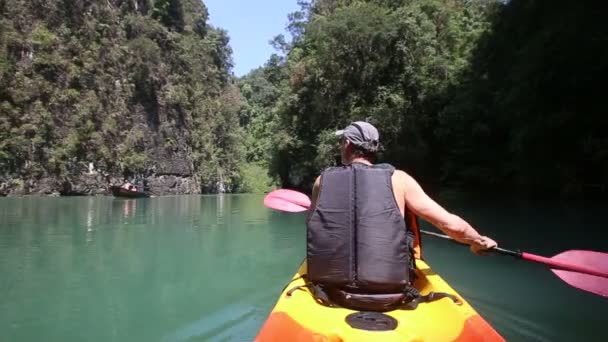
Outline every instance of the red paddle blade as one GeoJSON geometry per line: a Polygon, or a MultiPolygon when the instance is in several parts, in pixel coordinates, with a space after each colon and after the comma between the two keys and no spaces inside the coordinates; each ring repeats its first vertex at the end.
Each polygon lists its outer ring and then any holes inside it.
{"type": "Polygon", "coordinates": [[[300,212],[307,211],[311,204],[311,202],[307,195],[296,191],[285,189],[280,189],[271,192],[265,196],[264,201],[264,205],[269,208],[281,211],[290,212],[300,212]]]}
{"type": "Polygon", "coordinates": [[[593,293],[604,297],[608,297],[608,254],[594,251],[576,250],[571,250],[559,254],[550,259],[560,262],[574,264],[578,266],[596,270],[596,275],[556,269],[551,269],[557,276],[570,285],[579,289],[593,293]]]}

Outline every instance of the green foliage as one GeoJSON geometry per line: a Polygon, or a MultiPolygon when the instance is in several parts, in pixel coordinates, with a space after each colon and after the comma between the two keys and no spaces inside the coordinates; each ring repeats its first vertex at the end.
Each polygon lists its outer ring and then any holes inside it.
{"type": "Polygon", "coordinates": [[[238,85],[241,93],[244,98],[244,105],[240,112],[240,124],[245,130],[245,160],[248,162],[261,162],[267,164],[270,159],[272,151],[272,138],[276,124],[276,115],[273,107],[280,95],[279,88],[268,79],[266,69],[259,68],[244,77],[240,80],[238,85]]]}
{"type": "Polygon", "coordinates": [[[280,98],[276,103],[279,131],[275,135],[275,149],[272,164],[285,185],[308,188],[316,176],[324,167],[334,164],[336,159],[330,148],[335,145],[328,133],[355,120],[367,120],[378,126],[382,133],[384,157],[399,166],[414,165],[414,172],[431,177],[435,162],[431,157],[432,132],[436,117],[436,109],[445,90],[454,83],[459,72],[465,68],[472,49],[471,45],[482,30],[468,30],[465,24],[470,12],[480,11],[474,5],[451,1],[410,1],[406,2],[366,1],[320,1],[310,5],[304,4],[303,9],[309,11],[303,24],[301,15],[293,16],[295,26],[306,28],[298,31],[283,67],[288,75],[280,98]]]}
{"type": "Polygon", "coordinates": [[[40,25],[35,27],[31,34],[31,42],[33,46],[36,50],[44,50],[51,49],[57,43],[57,39],[56,35],[51,32],[44,25],[40,25]]]}
{"type": "Polygon", "coordinates": [[[239,164],[242,159],[242,133],[238,124],[241,98],[230,84],[231,53],[226,32],[207,25],[208,14],[204,5],[198,0],[115,1],[51,0],[38,7],[26,1],[17,0],[3,7],[0,14],[0,171],[4,174],[22,173],[25,178],[36,172],[59,176],[79,171],[83,165],[93,162],[101,171],[116,175],[154,172],[155,166],[168,160],[188,158],[196,166],[194,172],[209,191],[239,188],[239,164]]]}
{"type": "Polygon", "coordinates": [[[182,1],[178,0],[156,0],[155,5],[153,11],[153,17],[163,23],[167,27],[175,30],[181,32],[184,28],[185,23],[184,20],[184,14],[182,1]]]}
{"type": "Polygon", "coordinates": [[[278,187],[278,185],[268,174],[268,166],[258,163],[246,163],[241,166],[240,173],[242,178],[240,182],[239,191],[247,193],[266,193],[278,187]]]}
{"type": "Polygon", "coordinates": [[[0,3],[0,172],[25,178],[44,174],[60,176],[76,172],[90,161],[103,171],[112,174],[151,173],[167,160],[179,160],[194,166],[194,174],[201,182],[203,191],[267,191],[277,178],[283,186],[309,190],[315,178],[324,167],[338,163],[338,148],[332,132],[355,120],[368,120],[380,128],[382,144],[380,158],[410,172],[421,181],[450,183],[473,187],[550,193],[586,193],[591,189],[608,189],[608,123],[601,102],[602,81],[608,70],[607,30],[597,16],[599,6],[572,2],[466,0],[332,0],[298,1],[302,8],[288,16],[290,38],[278,36],[271,41],[277,51],[266,64],[238,80],[231,78],[232,56],[227,31],[209,26],[207,8],[198,0],[95,1],[53,0],[39,3],[17,0],[0,3]]]}
{"type": "Polygon", "coordinates": [[[573,2],[561,2],[550,4],[537,1],[511,1],[492,13],[492,27],[485,32],[476,48],[473,62],[458,85],[452,91],[454,97],[441,113],[438,132],[442,141],[458,142],[457,147],[445,149],[444,176],[460,182],[498,188],[518,189],[525,192],[573,195],[573,191],[583,193],[606,188],[608,166],[606,133],[608,126],[604,108],[600,104],[600,80],[608,74],[608,48],[599,42],[608,37],[608,32],[603,24],[596,19],[597,6],[573,2]]]}
{"type": "Polygon", "coordinates": [[[337,151],[331,132],[355,120],[367,120],[379,127],[383,146],[379,158],[406,170],[422,181],[442,182],[507,191],[527,190],[549,194],[607,188],[608,160],[606,133],[608,124],[599,101],[599,81],[606,72],[606,29],[594,15],[600,8],[571,2],[547,3],[537,1],[383,0],[316,0],[301,3],[301,10],[289,15],[291,41],[280,35],[271,42],[282,56],[273,55],[266,66],[242,79],[241,89],[248,102],[240,120],[247,126],[247,159],[255,161],[268,150],[271,157],[263,159],[284,186],[309,189],[314,179],[325,166],[336,164],[337,151]]]}

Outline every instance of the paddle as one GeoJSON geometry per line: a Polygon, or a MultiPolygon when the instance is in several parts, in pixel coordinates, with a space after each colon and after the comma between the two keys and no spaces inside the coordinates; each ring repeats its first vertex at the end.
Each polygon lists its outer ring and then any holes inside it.
{"type": "MultiPolygon", "coordinates": [[[[549,258],[524,252],[514,251],[496,247],[491,252],[512,256],[516,258],[549,266],[554,274],[562,280],[573,287],[608,298],[608,253],[584,250],[571,250],[561,253],[549,258]]],[[[310,208],[311,202],[307,195],[293,190],[281,189],[271,192],[264,197],[264,205],[272,209],[287,212],[304,212],[310,208]]],[[[446,235],[421,230],[422,234],[456,242],[457,241],[446,235]]]]}

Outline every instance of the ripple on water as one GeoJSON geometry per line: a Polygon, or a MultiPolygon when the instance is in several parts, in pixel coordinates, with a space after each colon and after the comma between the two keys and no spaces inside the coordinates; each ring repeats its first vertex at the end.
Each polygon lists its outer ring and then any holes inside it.
{"type": "Polygon", "coordinates": [[[166,342],[175,342],[189,340],[193,338],[202,338],[207,341],[222,341],[231,337],[233,338],[237,335],[250,334],[248,330],[242,328],[251,326],[252,322],[256,321],[255,316],[260,310],[252,306],[244,306],[238,303],[234,303],[212,313],[205,315],[198,320],[177,329],[177,331],[162,340],[166,342]]]}

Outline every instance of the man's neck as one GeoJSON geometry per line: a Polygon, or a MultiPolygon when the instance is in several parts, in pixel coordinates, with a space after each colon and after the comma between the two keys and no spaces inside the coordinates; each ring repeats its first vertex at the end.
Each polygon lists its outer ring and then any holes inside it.
{"type": "Polygon", "coordinates": [[[354,163],[358,163],[368,165],[374,165],[370,161],[362,157],[356,157],[351,160],[351,164],[354,163]]]}

